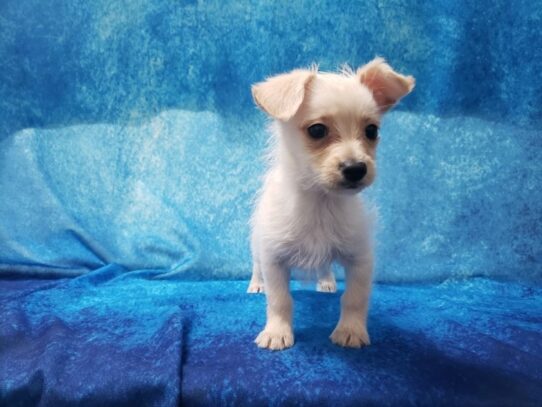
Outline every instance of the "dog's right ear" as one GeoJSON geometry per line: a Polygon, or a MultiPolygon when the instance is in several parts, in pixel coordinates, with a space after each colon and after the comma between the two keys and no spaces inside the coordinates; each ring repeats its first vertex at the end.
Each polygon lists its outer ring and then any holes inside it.
{"type": "Polygon", "coordinates": [[[255,103],[270,116],[279,120],[286,121],[294,116],[303,102],[308,85],[315,76],[315,72],[308,70],[295,70],[289,73],[279,75],[269,78],[265,81],[252,85],[252,93],[255,103]]]}

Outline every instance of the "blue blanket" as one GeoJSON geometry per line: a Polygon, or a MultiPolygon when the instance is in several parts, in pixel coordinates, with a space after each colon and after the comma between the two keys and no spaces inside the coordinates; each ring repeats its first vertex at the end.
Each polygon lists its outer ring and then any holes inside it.
{"type": "MultiPolygon", "coordinates": [[[[139,126],[83,125],[50,130],[30,129],[17,133],[0,145],[0,187],[4,198],[0,203],[0,274],[37,275],[77,275],[114,262],[130,269],[161,269],[164,276],[197,279],[224,278],[248,278],[251,270],[248,221],[255,193],[260,184],[263,164],[257,157],[264,149],[264,126],[261,120],[228,119],[209,112],[168,111],[139,126]],[[239,128],[244,140],[225,138],[231,128],[239,128]]],[[[437,281],[451,277],[482,275],[540,281],[542,277],[542,248],[538,241],[542,227],[542,202],[537,144],[542,140],[538,129],[513,129],[510,125],[466,117],[443,119],[428,115],[393,112],[385,120],[378,158],[379,176],[375,186],[362,194],[377,215],[377,280],[388,282],[437,281]],[[499,170],[507,163],[522,163],[507,170],[499,170]]]]}
{"type": "Polygon", "coordinates": [[[365,197],[379,213],[377,280],[391,282],[431,281],[480,275],[542,281],[542,245],[538,243],[542,225],[541,152],[542,100],[542,48],[533,45],[541,42],[542,2],[510,3],[503,0],[460,4],[438,1],[420,4],[411,0],[392,2],[349,2],[348,7],[334,1],[294,2],[285,7],[262,1],[250,5],[234,1],[196,2],[121,0],[75,1],[5,0],[0,8],[0,274],[74,276],[114,262],[130,269],[160,269],[172,276],[195,279],[249,277],[248,216],[263,170],[262,157],[267,138],[264,118],[251,101],[250,85],[269,75],[318,62],[322,69],[334,70],[346,61],[355,67],[381,54],[399,71],[416,76],[417,88],[384,120],[378,156],[379,178],[365,197]]]}
{"type": "Polygon", "coordinates": [[[0,405],[232,405],[291,404],[542,405],[542,297],[542,162],[542,56],[542,1],[416,2],[412,0],[339,2],[331,0],[276,2],[137,0],[0,0],[0,405]],[[252,104],[249,85],[273,74],[319,62],[322,70],[334,70],[345,62],[355,67],[378,55],[385,57],[396,70],[417,77],[417,88],[382,123],[377,183],[362,195],[377,218],[376,283],[369,323],[374,345],[357,351],[334,348],[327,339],[338,317],[338,294],[323,295],[299,283],[294,284],[296,347],[280,353],[261,352],[252,342],[264,322],[264,297],[244,294],[251,267],[248,218],[265,167],[261,158],[267,142],[266,119],[252,104]]]}
{"type": "Polygon", "coordinates": [[[262,351],[252,342],[264,323],[265,303],[263,296],[245,294],[247,281],[194,282],[156,279],[156,272],[129,273],[119,266],[109,266],[75,279],[39,280],[4,280],[0,282],[0,388],[0,405],[184,405],[362,405],[539,405],[542,400],[542,289],[519,283],[502,283],[484,279],[428,285],[375,285],[369,321],[373,344],[361,350],[337,348],[328,339],[339,314],[339,294],[316,293],[313,287],[294,284],[296,346],[284,352],[262,351]]]}

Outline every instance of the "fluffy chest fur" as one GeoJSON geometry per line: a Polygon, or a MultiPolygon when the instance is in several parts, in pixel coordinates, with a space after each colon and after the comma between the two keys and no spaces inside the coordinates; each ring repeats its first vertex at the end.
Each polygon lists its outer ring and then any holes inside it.
{"type": "Polygon", "coordinates": [[[299,190],[288,186],[288,180],[277,170],[269,175],[253,219],[253,225],[255,234],[253,243],[256,253],[264,251],[288,266],[306,269],[317,269],[327,266],[334,260],[346,260],[355,256],[361,250],[363,237],[366,233],[363,220],[363,212],[361,202],[357,196],[337,196],[314,191],[299,190]]]}

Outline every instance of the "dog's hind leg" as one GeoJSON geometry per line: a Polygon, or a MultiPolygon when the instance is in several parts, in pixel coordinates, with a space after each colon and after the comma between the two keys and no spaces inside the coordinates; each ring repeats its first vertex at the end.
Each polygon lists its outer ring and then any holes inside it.
{"type": "Polygon", "coordinates": [[[318,279],[316,287],[316,290],[320,292],[326,292],[333,293],[337,291],[336,282],[335,277],[330,265],[318,271],[318,279]]]}
{"type": "Polygon", "coordinates": [[[259,263],[255,260],[253,263],[253,268],[251,280],[247,289],[247,293],[264,293],[264,283],[262,274],[259,263]]]}

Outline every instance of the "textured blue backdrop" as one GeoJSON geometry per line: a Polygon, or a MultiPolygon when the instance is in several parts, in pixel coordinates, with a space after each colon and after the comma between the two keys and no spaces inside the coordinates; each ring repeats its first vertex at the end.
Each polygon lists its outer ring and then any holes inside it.
{"type": "Polygon", "coordinates": [[[404,281],[474,275],[491,275],[531,278],[541,277],[541,187],[542,57],[540,26],[542,7],[532,2],[430,2],[422,6],[408,1],[364,2],[293,2],[286,6],[266,2],[80,1],[5,1],[0,6],[0,272],[80,273],[114,262],[133,269],[158,268],[192,278],[247,276],[250,268],[247,219],[263,168],[259,158],[265,143],[264,119],[251,102],[249,85],[271,74],[318,61],[323,69],[334,69],[342,63],[361,64],[377,54],[385,56],[396,69],[417,76],[417,89],[386,119],[379,156],[380,180],[366,196],[379,210],[378,279],[404,281]]]}
{"type": "Polygon", "coordinates": [[[424,405],[541,405],[542,247],[542,76],[542,1],[526,1],[287,1],[0,0],[0,405],[274,405],[401,404],[424,405]],[[265,119],[250,100],[250,84],[272,74],[317,62],[328,71],[346,62],[358,66],[379,54],[397,69],[417,77],[417,88],[384,122],[379,150],[379,179],[364,196],[378,213],[377,277],[369,320],[373,346],[353,351],[333,346],[327,339],[339,315],[339,294],[324,295],[294,284],[296,345],[282,353],[263,352],[251,343],[265,321],[264,297],[245,295],[246,281],[207,281],[216,278],[249,278],[248,216],[264,168],[260,157],[266,144],[265,119]],[[206,281],[160,280],[169,276],[206,281]]]}

